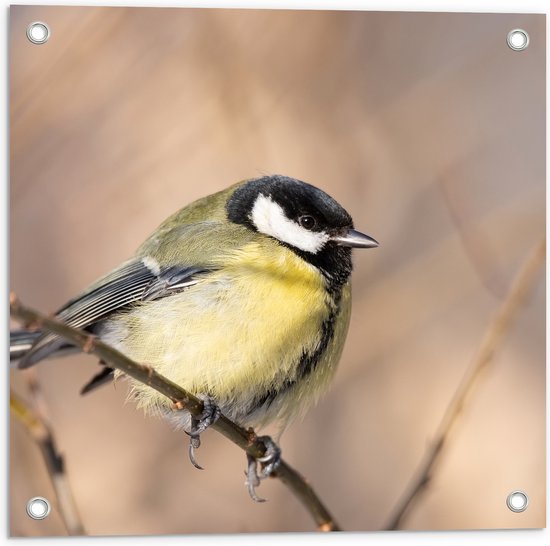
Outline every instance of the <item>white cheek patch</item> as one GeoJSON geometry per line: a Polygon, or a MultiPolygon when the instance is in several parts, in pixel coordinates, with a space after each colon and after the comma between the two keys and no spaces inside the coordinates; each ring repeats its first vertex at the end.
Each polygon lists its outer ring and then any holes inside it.
{"type": "Polygon", "coordinates": [[[259,232],[266,234],[295,247],[301,250],[315,254],[325,245],[329,238],[328,234],[324,232],[316,232],[308,231],[286,216],[281,206],[279,205],[270,198],[260,194],[256,200],[250,216],[253,223],[259,232]]]}

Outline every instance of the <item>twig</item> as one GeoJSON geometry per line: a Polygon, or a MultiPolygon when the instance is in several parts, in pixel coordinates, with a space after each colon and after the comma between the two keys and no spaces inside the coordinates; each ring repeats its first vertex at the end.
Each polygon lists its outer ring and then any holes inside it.
{"type": "Polygon", "coordinates": [[[462,184],[454,183],[456,178],[461,178],[463,173],[457,172],[465,161],[460,162],[462,163],[451,166],[447,172],[440,177],[438,187],[442,195],[451,220],[455,225],[464,253],[483,286],[501,301],[506,296],[507,288],[498,268],[498,262],[494,250],[489,243],[486,235],[472,219],[472,208],[469,197],[462,184]]]}
{"type": "Polygon", "coordinates": [[[482,371],[486,370],[492,361],[496,351],[503,341],[521,305],[525,300],[534,283],[537,274],[545,262],[545,238],[537,246],[526,262],[510,288],[507,296],[490,323],[476,355],[456,391],[447,408],[433,440],[406,492],[398,504],[394,514],[386,529],[391,530],[399,529],[412,504],[416,501],[425,490],[433,475],[433,470],[440,457],[444,447],[478,380],[482,371]]]}
{"type": "MultiPolygon", "coordinates": [[[[54,318],[46,316],[21,304],[15,295],[10,293],[10,314],[28,327],[39,328],[55,334],[75,345],[135,379],[165,395],[178,407],[183,407],[192,414],[199,416],[203,409],[202,401],[184,389],[158,373],[149,366],[136,363],[115,349],[103,343],[95,337],[83,331],[71,327],[54,318]]],[[[308,483],[297,471],[282,460],[273,476],[279,478],[289,488],[308,510],[321,531],[340,531],[339,527],[332,516],[308,483]]],[[[266,451],[265,445],[251,429],[246,430],[222,415],[211,427],[215,429],[256,459],[263,457],[266,451]]]]}
{"type": "Polygon", "coordinates": [[[10,411],[26,429],[38,445],[46,465],[55,493],[60,514],[68,534],[72,536],[79,536],[84,535],[85,531],[79,516],[66,473],[63,456],[58,452],[53,434],[49,425],[14,393],[10,391],[10,411]]]}

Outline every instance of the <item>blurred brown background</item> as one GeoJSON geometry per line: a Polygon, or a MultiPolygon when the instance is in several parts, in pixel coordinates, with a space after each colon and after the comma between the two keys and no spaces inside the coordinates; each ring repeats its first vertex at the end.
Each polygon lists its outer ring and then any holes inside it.
{"type": "MultiPolygon", "coordinates": [[[[169,213],[193,200],[242,179],[268,173],[282,173],[306,180],[328,191],[352,213],[357,226],[381,241],[381,248],[355,255],[354,312],[346,349],[332,389],[302,422],[295,423],[281,439],[285,458],[307,476],[345,530],[383,529],[410,479],[509,284],[545,230],[545,20],[543,15],[510,15],[44,7],[11,7],[11,286],[25,303],[49,312],[124,259],[169,213]],[[47,21],[53,32],[49,43],[37,47],[26,40],[25,27],[34,20],[47,21]],[[506,47],[506,34],[518,26],[530,32],[531,46],[521,54],[506,47]]],[[[195,471],[187,459],[187,437],[125,405],[125,383],[80,398],[79,389],[98,368],[93,358],[80,356],[41,364],[36,370],[86,529],[90,534],[149,534],[313,530],[311,518],[283,485],[271,479],[258,490],[270,503],[253,504],[244,487],[245,454],[215,432],[207,432],[197,456],[207,470],[195,471]]],[[[410,530],[545,526],[545,278],[541,271],[535,289],[467,408],[428,490],[404,524],[410,530]],[[520,487],[530,495],[529,509],[516,515],[504,505],[509,492],[520,487]]],[[[25,515],[25,502],[34,495],[53,496],[39,451],[18,423],[11,420],[11,534],[31,536],[64,534],[57,512],[37,523],[25,515]]],[[[21,395],[29,396],[23,373],[12,371],[12,385],[21,395]]]]}

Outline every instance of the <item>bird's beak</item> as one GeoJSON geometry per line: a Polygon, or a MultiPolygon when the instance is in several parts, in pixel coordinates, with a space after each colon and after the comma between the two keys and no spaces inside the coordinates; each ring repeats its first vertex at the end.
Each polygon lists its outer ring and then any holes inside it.
{"type": "Polygon", "coordinates": [[[371,248],[378,247],[379,243],[373,238],[367,235],[353,229],[349,229],[348,231],[342,234],[333,236],[330,240],[341,246],[357,248],[371,248]]]}

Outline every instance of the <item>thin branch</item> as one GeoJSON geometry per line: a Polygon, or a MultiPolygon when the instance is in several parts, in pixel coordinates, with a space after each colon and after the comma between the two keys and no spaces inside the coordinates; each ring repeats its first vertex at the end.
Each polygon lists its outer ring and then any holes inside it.
{"type": "Polygon", "coordinates": [[[45,421],[14,393],[10,390],[10,407],[11,413],[25,428],[38,445],[42,454],[56,496],[59,512],[68,534],[72,536],[80,536],[86,534],[78,512],[65,470],[64,458],[57,449],[54,436],[50,427],[45,421]]]}
{"type": "MultiPolygon", "coordinates": [[[[87,353],[93,354],[106,363],[159,392],[169,398],[177,408],[184,408],[192,414],[199,416],[203,409],[202,401],[192,394],[155,371],[152,367],[136,363],[117,350],[101,342],[98,338],[83,331],[71,327],[54,318],[46,316],[21,304],[15,295],[10,293],[10,314],[30,329],[42,329],[55,334],[70,342],[87,353]]],[[[280,464],[271,476],[279,478],[288,487],[307,509],[321,531],[340,531],[339,527],[332,516],[308,483],[297,471],[281,460],[280,464]]],[[[215,429],[256,459],[263,457],[266,451],[265,445],[251,429],[246,430],[222,415],[211,427],[215,429]]]]}
{"type": "Polygon", "coordinates": [[[507,287],[500,273],[497,257],[494,250],[490,244],[486,234],[472,218],[473,214],[470,197],[462,184],[455,182],[464,178],[459,169],[467,162],[464,160],[459,163],[450,166],[448,170],[439,177],[437,186],[440,191],[451,220],[455,225],[462,247],[465,256],[468,260],[483,286],[501,301],[506,295],[507,287]]]}
{"type": "Polygon", "coordinates": [[[502,344],[509,329],[521,306],[533,287],[536,277],[545,261],[545,238],[536,247],[525,263],[509,290],[507,296],[490,323],[478,351],[449,404],[438,428],[431,446],[425,454],[423,459],[405,494],[399,502],[392,518],[386,529],[395,530],[400,528],[405,517],[409,512],[412,504],[417,501],[426,488],[433,476],[433,470],[439,459],[453,429],[473,392],[482,372],[489,367],[497,350],[502,344]]]}

